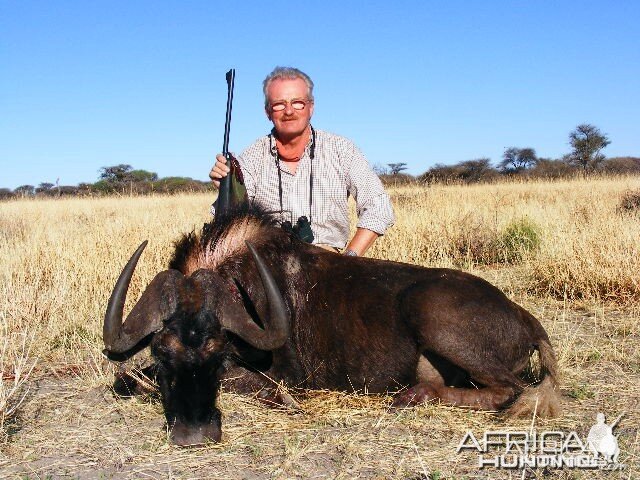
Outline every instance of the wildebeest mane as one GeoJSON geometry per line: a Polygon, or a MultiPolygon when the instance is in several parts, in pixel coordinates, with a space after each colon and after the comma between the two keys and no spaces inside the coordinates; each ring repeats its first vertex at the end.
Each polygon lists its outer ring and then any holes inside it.
{"type": "Polygon", "coordinates": [[[226,236],[236,227],[240,224],[249,222],[261,227],[274,226],[279,226],[279,223],[272,213],[258,205],[247,202],[244,202],[212,221],[203,225],[201,241],[201,245],[214,245],[222,238],[226,236]]]}
{"type": "Polygon", "coordinates": [[[185,274],[191,273],[198,268],[213,268],[238,252],[246,250],[245,240],[249,240],[256,245],[271,243],[276,250],[281,250],[284,243],[291,244],[285,240],[290,236],[279,228],[279,221],[275,216],[259,206],[245,203],[230,210],[213,221],[204,224],[200,236],[193,231],[184,235],[176,242],[173,256],[169,264],[169,268],[178,270],[185,274]]]}

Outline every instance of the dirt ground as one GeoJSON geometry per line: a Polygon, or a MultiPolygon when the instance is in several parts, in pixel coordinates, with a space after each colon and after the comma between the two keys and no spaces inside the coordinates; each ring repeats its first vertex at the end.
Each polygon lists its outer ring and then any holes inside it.
{"type": "Polygon", "coordinates": [[[264,478],[394,478],[398,479],[527,478],[571,479],[576,478],[640,478],[640,387],[640,347],[637,312],[621,312],[600,307],[572,309],[561,303],[528,302],[524,305],[543,321],[558,353],[562,376],[563,416],[550,420],[535,419],[533,427],[538,431],[575,431],[584,439],[598,412],[604,412],[608,423],[623,414],[614,431],[618,438],[622,470],[610,471],[570,469],[478,469],[478,453],[471,451],[455,452],[467,430],[479,438],[485,430],[523,431],[532,428],[532,419],[517,420],[497,414],[433,405],[398,411],[389,409],[390,398],[332,392],[311,392],[301,397],[302,413],[270,409],[249,398],[223,393],[220,400],[223,413],[223,442],[196,448],[179,448],[169,444],[160,403],[156,397],[119,398],[110,389],[112,367],[102,363],[71,367],[67,365],[41,365],[32,377],[20,415],[10,427],[8,441],[0,446],[0,477],[13,479],[166,478],[194,479],[199,478],[253,479],[264,478]]]}

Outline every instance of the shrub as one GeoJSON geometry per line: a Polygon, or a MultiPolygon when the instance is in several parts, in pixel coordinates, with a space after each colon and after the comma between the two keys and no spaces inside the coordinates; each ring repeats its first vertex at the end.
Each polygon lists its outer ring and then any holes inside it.
{"type": "Polygon", "coordinates": [[[379,175],[381,182],[386,186],[397,186],[410,185],[415,183],[415,179],[412,175],[400,173],[394,175],[390,174],[385,174],[379,175]]]}
{"type": "Polygon", "coordinates": [[[464,218],[460,223],[459,228],[449,240],[451,251],[451,255],[455,264],[463,268],[468,268],[473,264],[485,264],[494,263],[495,259],[494,247],[496,244],[496,234],[494,230],[483,223],[478,219],[472,220],[464,218]]]}
{"type": "Polygon", "coordinates": [[[440,164],[436,164],[427,171],[418,177],[418,181],[425,183],[438,183],[449,184],[459,180],[459,176],[456,167],[454,166],[440,164]]]}
{"type": "Polygon", "coordinates": [[[626,192],[623,195],[618,207],[618,211],[621,213],[625,213],[640,212],[640,190],[636,191],[630,191],[626,192]]]}
{"type": "Polygon", "coordinates": [[[437,164],[418,177],[418,181],[426,183],[467,183],[465,184],[473,183],[490,182],[495,180],[500,177],[499,172],[491,166],[489,158],[481,158],[460,162],[454,165],[447,165],[437,164]]]}
{"type": "Polygon", "coordinates": [[[640,173],[640,158],[636,157],[612,157],[604,161],[601,166],[601,170],[606,173],[617,174],[635,174],[640,173]]]}
{"type": "Polygon", "coordinates": [[[13,192],[10,189],[6,188],[0,188],[0,200],[13,198],[14,196],[13,192]]]}
{"type": "Polygon", "coordinates": [[[188,177],[165,177],[154,183],[154,189],[159,192],[166,193],[195,192],[203,192],[211,189],[211,182],[201,182],[188,177]]]}
{"type": "Polygon", "coordinates": [[[521,219],[511,222],[504,230],[499,237],[496,251],[497,257],[495,261],[509,263],[517,263],[521,261],[529,254],[539,249],[541,239],[539,227],[533,222],[526,217],[521,219]]]}
{"type": "Polygon", "coordinates": [[[470,264],[476,264],[519,263],[528,255],[539,249],[541,240],[540,228],[526,217],[509,223],[503,231],[498,231],[482,223],[467,221],[462,222],[455,235],[449,239],[450,253],[456,265],[468,268],[470,264]]]}
{"type": "Polygon", "coordinates": [[[528,175],[533,178],[542,178],[555,179],[568,178],[574,176],[576,173],[577,169],[562,160],[544,159],[538,159],[538,161],[534,167],[528,170],[528,175]]]}

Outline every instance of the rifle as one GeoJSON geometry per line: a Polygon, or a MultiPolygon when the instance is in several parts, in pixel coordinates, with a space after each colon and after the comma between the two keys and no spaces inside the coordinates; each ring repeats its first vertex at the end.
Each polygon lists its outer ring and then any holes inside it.
{"type": "Polygon", "coordinates": [[[220,218],[230,210],[234,206],[240,203],[246,199],[246,189],[245,189],[241,171],[237,160],[233,157],[229,151],[229,139],[233,98],[233,94],[235,75],[235,69],[230,69],[226,74],[226,78],[228,89],[223,147],[222,153],[225,157],[227,165],[232,169],[227,176],[222,178],[220,182],[219,193],[216,206],[216,219],[220,218]]]}

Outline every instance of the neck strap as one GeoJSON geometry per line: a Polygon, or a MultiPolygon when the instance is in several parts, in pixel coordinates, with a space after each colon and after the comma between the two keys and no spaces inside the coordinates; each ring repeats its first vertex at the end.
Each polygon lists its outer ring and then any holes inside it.
{"type": "MultiPolygon", "coordinates": [[[[313,194],[312,196],[313,186],[313,161],[315,157],[316,137],[315,129],[310,124],[311,134],[311,143],[309,151],[310,163],[309,188],[309,223],[312,224],[312,202],[313,194]]],[[[284,213],[283,206],[283,193],[281,167],[281,159],[275,143],[275,135],[272,131],[270,135],[270,143],[272,153],[275,149],[275,154],[274,154],[278,176],[280,210],[280,214],[284,213]]],[[[291,219],[292,223],[293,219],[291,219]]]]}

